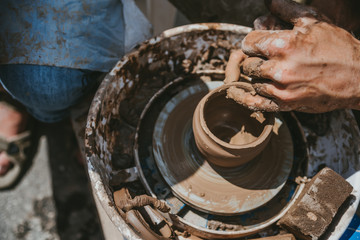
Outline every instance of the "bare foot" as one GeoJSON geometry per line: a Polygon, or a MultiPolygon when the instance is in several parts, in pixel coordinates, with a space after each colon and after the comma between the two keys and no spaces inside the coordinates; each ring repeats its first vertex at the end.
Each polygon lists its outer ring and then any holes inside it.
{"type": "MultiPolygon", "coordinates": [[[[26,127],[26,125],[28,118],[28,114],[23,112],[19,112],[19,111],[12,108],[6,104],[0,102],[0,136],[7,138],[14,136],[24,131],[26,127]]],[[[9,158],[5,152],[0,152],[0,177],[6,174],[12,165],[9,158]]]]}

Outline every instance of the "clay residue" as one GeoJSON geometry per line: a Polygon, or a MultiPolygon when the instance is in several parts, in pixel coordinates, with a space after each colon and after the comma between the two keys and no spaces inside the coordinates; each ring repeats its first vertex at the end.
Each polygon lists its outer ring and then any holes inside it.
{"type": "Polygon", "coordinates": [[[253,112],[250,116],[250,117],[254,118],[261,123],[262,123],[266,120],[263,113],[259,112],[253,112]]]}
{"type": "Polygon", "coordinates": [[[229,143],[232,144],[237,145],[241,145],[250,143],[256,140],[258,138],[252,134],[252,133],[245,130],[245,126],[243,126],[239,132],[234,135],[231,139],[229,143]]]}
{"type": "Polygon", "coordinates": [[[244,226],[236,224],[231,224],[225,223],[215,220],[209,220],[208,223],[208,228],[214,230],[219,230],[226,231],[224,230],[232,231],[236,231],[243,230],[244,228],[244,226]]]}
{"type": "MultiPolygon", "coordinates": [[[[257,138],[253,133],[246,130],[244,125],[238,133],[237,133],[231,138],[229,143],[232,144],[237,145],[241,145],[245,144],[250,143],[256,140],[257,138]]],[[[258,122],[262,124],[266,119],[264,116],[264,114],[260,112],[253,112],[250,116],[251,118],[255,118],[258,122]]]]}
{"type": "Polygon", "coordinates": [[[325,232],[341,206],[351,194],[353,187],[341,176],[329,168],[325,167],[308,183],[296,202],[280,220],[278,224],[292,233],[301,239],[319,239],[325,232]]]}
{"type": "Polygon", "coordinates": [[[135,196],[132,200],[129,195],[125,193],[126,192],[122,189],[115,192],[114,195],[115,203],[118,208],[126,212],[131,210],[135,208],[143,207],[149,205],[163,212],[168,212],[170,211],[170,207],[164,202],[150,196],[146,195],[141,195],[135,196]]]}
{"type": "Polygon", "coordinates": [[[235,86],[231,86],[227,91],[227,98],[233,99],[234,101],[243,106],[253,111],[262,111],[275,112],[279,111],[279,106],[272,100],[267,98],[260,95],[254,90],[249,91],[239,88],[235,86]]]}
{"type": "MultiPolygon", "coordinates": [[[[239,48],[244,34],[217,31],[213,30],[206,32],[185,33],[170,39],[163,39],[156,44],[145,43],[123,61],[112,71],[113,75],[108,75],[100,88],[90,112],[90,116],[87,128],[87,156],[95,155],[99,161],[94,161],[90,158],[91,164],[97,167],[95,172],[99,172],[104,183],[106,192],[108,195],[116,189],[108,187],[108,170],[121,169],[133,158],[133,144],[135,137],[134,133],[141,113],[145,105],[154,94],[166,84],[181,76],[188,82],[200,75],[212,76],[210,80],[220,80],[218,76],[214,77],[213,73],[217,71],[223,74],[231,48],[239,48]],[[100,124],[105,117],[106,125],[100,124]],[[120,157],[124,162],[117,163],[120,157]],[[213,41],[217,44],[212,45],[213,41]]],[[[155,189],[155,185],[165,184],[158,172],[155,170],[146,176],[151,189],[155,189]]],[[[140,152],[142,164],[146,165],[145,161],[151,161],[149,156],[151,141],[141,144],[144,150],[140,152]]],[[[152,203],[141,200],[142,204],[129,203],[122,205],[124,210],[132,209],[135,205],[140,206],[152,203]]],[[[141,192],[144,187],[140,184],[130,184],[133,188],[141,192]]],[[[229,223],[229,219],[224,217],[220,222],[229,223]]],[[[199,196],[205,194],[202,186],[199,196]]],[[[225,227],[233,229],[232,224],[225,227]]],[[[264,179],[270,179],[267,174],[264,179]]],[[[242,179],[241,184],[245,184],[242,179]]]]}
{"type": "MultiPolygon", "coordinates": [[[[216,137],[230,144],[239,145],[247,144],[255,141],[261,134],[264,127],[264,122],[266,119],[262,112],[254,112],[236,103],[227,97],[227,92],[224,90],[211,96],[207,101],[204,108],[204,118],[209,129],[216,137]]],[[[245,89],[237,88],[244,93],[250,94],[245,89]]]]}

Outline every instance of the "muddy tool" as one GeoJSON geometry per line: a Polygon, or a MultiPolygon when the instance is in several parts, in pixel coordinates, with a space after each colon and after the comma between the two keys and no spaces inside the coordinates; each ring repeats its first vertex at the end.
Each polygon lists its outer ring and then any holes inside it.
{"type": "Polygon", "coordinates": [[[132,199],[130,194],[127,188],[122,188],[114,193],[114,198],[115,204],[117,208],[120,213],[125,215],[126,221],[132,225],[139,233],[144,239],[155,240],[163,239],[164,240],[169,239],[173,239],[174,234],[171,228],[165,218],[158,212],[153,208],[158,209],[163,212],[167,212],[170,210],[166,203],[162,202],[147,195],[143,195],[137,196],[132,199]],[[155,208],[150,207],[152,206],[155,208]]]}
{"type": "Polygon", "coordinates": [[[289,210],[280,220],[277,224],[291,232],[300,239],[309,239],[316,240],[325,233],[339,209],[350,195],[353,189],[353,187],[343,178],[338,174],[329,168],[326,167],[314,176],[310,182],[306,184],[305,188],[300,196],[293,206],[289,210]]]}

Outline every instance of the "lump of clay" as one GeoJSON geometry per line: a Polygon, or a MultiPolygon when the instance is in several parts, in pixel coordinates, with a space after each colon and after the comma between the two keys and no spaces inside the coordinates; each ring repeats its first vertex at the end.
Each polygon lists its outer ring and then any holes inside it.
{"type": "Polygon", "coordinates": [[[353,187],[343,178],[338,174],[329,168],[324,168],[312,178],[312,179],[305,187],[299,198],[295,203],[278,223],[282,227],[293,233],[297,237],[300,239],[316,240],[324,234],[340,207],[350,195],[353,189],[353,187]]]}

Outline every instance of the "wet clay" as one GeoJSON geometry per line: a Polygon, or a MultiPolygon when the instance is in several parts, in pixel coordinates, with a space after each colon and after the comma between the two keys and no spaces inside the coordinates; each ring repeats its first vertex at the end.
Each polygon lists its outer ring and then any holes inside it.
{"type": "MultiPolygon", "coordinates": [[[[220,80],[224,78],[224,71],[231,49],[237,49],[241,47],[241,42],[246,33],[238,30],[239,26],[233,26],[231,30],[223,31],[218,24],[213,24],[209,31],[193,31],[174,35],[168,35],[155,38],[143,44],[131,54],[125,56],[105,78],[94,100],[89,116],[86,133],[87,156],[90,160],[91,166],[90,170],[100,175],[102,182],[97,192],[101,198],[105,208],[112,198],[106,199],[116,188],[109,187],[107,182],[112,171],[129,167],[127,162],[133,158],[133,144],[135,136],[135,128],[140,117],[140,114],[153,95],[166,84],[179,77],[184,77],[185,83],[199,75],[207,77],[211,80],[220,80]],[[121,164],[115,164],[119,159],[121,164]],[[124,165],[122,159],[126,160],[124,165]]],[[[149,187],[155,191],[158,185],[164,184],[162,179],[158,172],[155,162],[151,162],[155,170],[149,172],[146,163],[151,159],[148,143],[139,142],[145,146],[139,151],[140,163],[144,170],[149,187]]],[[[273,176],[280,175],[278,171],[273,170],[273,161],[265,161],[260,165],[270,169],[257,184],[247,186],[254,188],[264,184],[264,179],[275,179],[273,176]]],[[[232,234],[225,237],[223,232],[208,231],[200,226],[196,233],[207,239],[221,237],[227,239],[233,238],[232,234]]],[[[195,184],[184,185],[188,187],[191,185],[194,195],[205,201],[210,198],[210,194],[201,192],[204,188],[196,179],[189,179],[194,180],[195,184]]],[[[180,228],[187,226],[187,222],[183,220],[180,214],[178,219],[180,228]]],[[[133,188],[142,192],[144,188],[141,184],[130,184],[133,188]]],[[[176,174],[180,174],[179,161],[173,164],[176,170],[176,174]]],[[[269,159],[282,159],[283,150],[279,155],[274,155],[269,159]]],[[[251,177],[240,178],[239,183],[246,183],[251,177]]],[[[212,185],[220,189],[216,184],[211,184],[205,178],[206,188],[212,185]]],[[[288,146],[292,143],[282,141],[281,145],[288,146]]],[[[226,222],[231,221],[227,217],[219,220],[226,222]]],[[[227,200],[220,204],[224,205],[231,201],[227,200]]],[[[91,176],[93,183],[99,184],[91,176]]],[[[143,127],[146,133],[150,128],[143,127]]],[[[263,213],[256,219],[262,219],[263,213]]],[[[202,29],[209,24],[202,24],[202,29]]],[[[202,216],[203,211],[196,214],[202,216]]],[[[141,142],[146,137],[144,133],[141,142]]],[[[193,209],[187,205],[186,209],[193,209]]],[[[123,227],[125,235],[127,229],[123,227]]],[[[118,227],[119,223],[113,222],[118,227]]],[[[220,198],[219,193],[215,197],[220,198]]],[[[193,173],[197,171],[187,171],[193,173]]],[[[147,118],[144,122],[148,122],[147,118]]]]}
{"type": "Polygon", "coordinates": [[[245,89],[251,87],[250,83],[236,82],[227,84],[213,90],[204,97],[199,103],[194,113],[193,120],[193,126],[196,145],[201,153],[212,163],[222,167],[233,167],[242,165],[250,161],[260,153],[265,148],[271,137],[274,123],[274,114],[268,113],[254,112],[230,99],[226,97],[228,88],[232,86],[245,89]]]}
{"type": "MultiPolygon", "coordinates": [[[[219,128],[225,130],[226,128],[230,129],[230,134],[226,133],[224,134],[220,131],[215,131],[213,128],[212,132],[221,139],[234,145],[240,145],[247,144],[253,142],[259,137],[259,134],[261,127],[260,125],[256,130],[255,132],[253,127],[249,132],[249,125],[242,125],[240,131],[232,126],[228,126],[224,124],[219,128]],[[225,135],[225,139],[223,139],[218,135],[225,135]],[[228,137],[226,137],[226,135],[230,136],[230,141],[227,141],[228,137]],[[231,132],[235,132],[234,136],[231,132]]],[[[254,118],[261,124],[265,121],[265,119],[264,115],[260,112],[255,112],[249,115],[254,118]]],[[[241,111],[237,112],[240,113],[241,111]]]]}
{"type": "MultiPolygon", "coordinates": [[[[149,195],[154,196],[167,202],[171,207],[172,220],[176,226],[180,226],[183,222],[187,222],[196,226],[202,230],[197,230],[197,234],[205,239],[222,238],[228,239],[253,234],[257,232],[259,224],[265,222],[269,223],[268,219],[276,217],[288,202],[289,196],[291,196],[294,183],[288,181],[279,193],[266,204],[248,214],[230,217],[226,216],[212,215],[210,220],[204,219],[199,220],[198,215],[202,215],[204,211],[196,211],[189,205],[184,205],[184,202],[179,198],[174,196],[172,190],[161,175],[154,158],[147,155],[142,157],[144,165],[137,164],[142,181],[149,195]],[[214,228],[209,227],[212,219],[213,221],[225,223],[219,227],[225,231],[214,229],[218,224],[212,225],[214,228]],[[229,234],[229,230],[234,232],[229,234]],[[207,226],[206,228],[201,226],[207,226]]],[[[181,81],[169,86],[164,86],[148,104],[143,111],[138,130],[138,136],[135,143],[135,153],[147,152],[148,155],[153,153],[147,150],[152,147],[152,140],[153,132],[148,129],[154,129],[155,123],[159,114],[164,108],[167,103],[179,92],[196,84],[187,85],[188,82],[181,81]],[[179,90],[174,91],[175,88],[179,90]]],[[[292,113],[283,113],[284,120],[288,126],[294,141],[294,161],[291,178],[298,175],[305,176],[297,171],[303,172],[304,168],[298,165],[306,161],[302,155],[305,145],[300,134],[297,122],[292,113]]],[[[205,188],[198,189],[198,185],[191,184],[192,193],[200,193],[196,195],[205,201],[211,198],[211,194],[201,191],[205,188]]],[[[178,167],[177,172],[181,171],[183,179],[188,177],[188,173],[192,176],[191,172],[183,170],[179,168],[182,163],[174,162],[174,167],[178,167]]],[[[271,228],[267,228],[264,232],[268,235],[272,235],[277,231],[278,227],[273,225],[271,228]]],[[[178,132],[187,132],[184,128],[171,120],[172,123],[177,126],[178,132]]],[[[166,149],[172,157],[177,154],[170,149],[166,149]]],[[[258,186],[270,186],[262,181],[258,186]]],[[[177,114],[183,118],[186,113],[182,112],[177,114]]],[[[181,141],[176,137],[175,147],[181,141]]],[[[274,161],[268,161],[272,169],[274,161]]],[[[266,174],[265,179],[270,179],[273,177],[266,174]]],[[[173,139],[167,139],[166,142],[173,142],[173,139]]],[[[178,155],[178,159],[183,158],[183,155],[178,155]]],[[[275,132],[274,128],[274,133],[278,136],[279,130],[275,132]]],[[[279,156],[274,156],[273,159],[279,159],[279,156]]],[[[190,157],[195,154],[189,152],[190,157]]],[[[249,180],[249,179],[240,179],[240,181],[249,180]]],[[[186,105],[187,110],[191,105],[186,105]]],[[[166,158],[168,153],[163,153],[166,158]]],[[[280,145],[288,145],[286,142],[280,145]]],[[[229,200],[226,204],[232,204],[229,200]]],[[[287,170],[292,168],[288,165],[287,170]]],[[[207,85],[213,82],[206,82],[207,85]]],[[[273,169],[269,172],[276,172],[273,169]]],[[[273,174],[278,176],[283,174],[273,174]]],[[[219,190],[223,187],[219,185],[219,190]]],[[[257,165],[265,165],[261,163],[257,165]]],[[[266,165],[265,169],[269,169],[266,165]]],[[[191,118],[191,112],[189,109],[191,118]]],[[[217,184],[211,184],[216,186],[217,184]]]]}
{"type": "Polygon", "coordinates": [[[154,240],[167,240],[173,238],[173,232],[171,228],[167,223],[165,219],[157,212],[153,209],[146,205],[150,205],[164,212],[169,212],[169,207],[165,203],[146,195],[137,196],[132,200],[129,190],[125,187],[119,190],[114,192],[113,196],[114,196],[115,205],[121,215],[125,218],[127,222],[135,228],[143,239],[154,240]],[[144,221],[143,212],[150,219],[148,223],[144,221]]]}
{"type": "MultiPolygon", "coordinates": [[[[153,151],[155,162],[162,176],[175,195],[196,209],[219,215],[235,215],[255,209],[272,199],[281,189],[287,178],[291,168],[293,156],[291,137],[288,128],[283,124],[279,130],[279,136],[274,134],[262,153],[248,164],[238,167],[219,167],[211,162],[197,149],[191,127],[192,117],[197,104],[209,90],[204,87],[191,86],[172,98],[163,109],[156,122],[153,135],[153,151]]],[[[244,108],[249,113],[248,117],[257,124],[262,124],[255,118],[261,115],[252,115],[248,109],[244,108]]],[[[242,107],[233,101],[225,98],[226,91],[222,91],[224,101],[230,101],[237,108],[242,107]]],[[[253,135],[261,135],[261,131],[251,130],[253,135]]]]}
{"type": "MultiPolygon", "coordinates": [[[[247,132],[245,128],[245,125],[243,125],[240,131],[233,136],[230,140],[229,144],[240,145],[250,143],[256,140],[258,136],[259,135],[255,135],[251,132],[247,132]]],[[[250,117],[255,119],[261,124],[263,124],[266,119],[263,113],[261,112],[254,112],[250,114],[250,117]]],[[[274,124],[274,130],[275,134],[277,132],[274,124]]]]}
{"type": "Polygon", "coordinates": [[[250,143],[256,140],[257,137],[252,134],[251,132],[247,132],[245,129],[245,124],[238,133],[237,133],[232,137],[231,138],[229,143],[232,144],[236,145],[240,145],[250,143]]]}
{"type": "Polygon", "coordinates": [[[246,33],[241,31],[237,32],[223,31],[218,24],[209,24],[209,31],[196,31],[180,33],[170,38],[162,36],[145,43],[117,64],[113,70],[106,78],[113,83],[106,88],[101,89],[105,97],[100,100],[99,108],[88,126],[88,143],[95,146],[95,142],[106,141],[107,150],[98,146],[91,149],[90,154],[95,154],[111,160],[108,164],[115,170],[124,169],[118,166],[117,162],[123,162],[123,156],[126,156],[126,165],[133,165],[133,145],[136,126],[143,108],[158,90],[168,83],[180,77],[186,79],[193,79],[199,76],[210,76],[211,80],[224,78],[225,67],[229,57],[231,49],[241,48],[241,42],[246,33]]]}
{"type": "Polygon", "coordinates": [[[255,141],[260,135],[266,124],[264,121],[265,119],[263,113],[258,113],[260,121],[257,118],[251,117],[253,112],[237,103],[231,99],[226,98],[226,91],[223,91],[221,95],[208,99],[204,107],[204,116],[206,124],[212,133],[221,140],[231,144],[238,145],[248,144],[255,141]]]}
{"type": "Polygon", "coordinates": [[[291,232],[300,239],[308,239],[317,240],[324,234],[341,206],[350,195],[353,189],[353,187],[342,177],[331,169],[326,167],[317,173],[306,186],[299,198],[286,214],[283,218],[281,218],[278,224],[291,232]]]}
{"type": "Polygon", "coordinates": [[[239,104],[253,111],[258,111],[263,110],[264,106],[266,106],[266,110],[270,112],[275,112],[279,111],[279,107],[277,103],[276,103],[270,99],[263,97],[256,93],[255,89],[251,87],[251,89],[243,89],[233,86],[227,90],[227,98],[232,99],[239,104]],[[252,98],[253,98],[256,97],[256,101],[262,101],[256,105],[252,105],[250,106],[244,103],[250,100],[247,99],[252,98]]]}
{"type": "MultiPolygon", "coordinates": [[[[169,212],[170,210],[169,205],[168,207],[166,203],[147,195],[138,195],[140,196],[136,196],[132,199],[126,198],[117,198],[120,199],[116,202],[116,206],[126,212],[131,210],[135,208],[143,207],[149,205],[154,207],[154,208],[159,210],[163,212],[169,212]]],[[[117,192],[116,192],[113,194],[121,194],[117,192]]]]}

